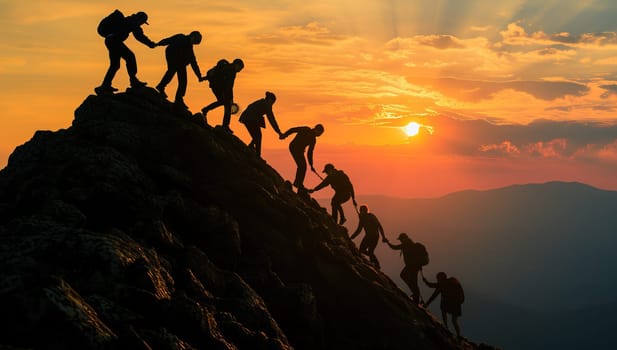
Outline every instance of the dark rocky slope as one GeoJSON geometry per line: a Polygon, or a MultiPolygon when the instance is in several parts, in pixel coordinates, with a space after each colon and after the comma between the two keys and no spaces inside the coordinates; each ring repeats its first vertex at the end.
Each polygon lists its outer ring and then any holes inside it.
{"type": "Polygon", "coordinates": [[[337,226],[316,202],[301,199],[287,187],[277,172],[256,156],[239,139],[218,129],[213,129],[188,116],[172,113],[170,105],[149,88],[105,97],[89,96],[76,111],[73,125],[64,131],[38,131],[30,141],[17,148],[0,174],[0,319],[0,347],[63,349],[389,349],[475,349],[476,344],[457,340],[430,315],[411,304],[409,298],[388,278],[364,261],[342,227],[337,226]]]}

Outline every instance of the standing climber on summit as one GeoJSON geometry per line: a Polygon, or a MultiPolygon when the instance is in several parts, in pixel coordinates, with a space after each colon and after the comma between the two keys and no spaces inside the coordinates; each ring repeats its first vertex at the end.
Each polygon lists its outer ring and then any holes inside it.
{"type": "Polygon", "coordinates": [[[120,58],[126,60],[126,67],[130,80],[130,84],[133,88],[147,85],[136,77],[137,71],[137,65],[135,55],[124,43],[124,42],[132,32],[134,38],[151,48],[155,48],[156,44],[145,35],[141,26],[147,23],[148,17],[145,12],[139,12],[126,17],[119,10],[115,10],[113,13],[101,20],[97,29],[98,33],[105,38],[105,45],[109,52],[109,58],[110,64],[101,86],[94,88],[97,94],[113,93],[118,90],[112,86],[112,81],[116,73],[120,67],[120,58]]]}
{"type": "Polygon", "coordinates": [[[189,35],[181,34],[177,34],[160,41],[156,46],[167,46],[165,52],[167,64],[167,70],[156,88],[163,97],[167,97],[165,92],[165,88],[169,83],[175,74],[177,75],[178,83],[174,103],[178,107],[185,109],[189,109],[184,102],[184,96],[186,92],[187,84],[187,71],[186,66],[190,64],[199,81],[203,80],[200,69],[194,54],[193,45],[197,45],[201,43],[202,39],[202,34],[198,31],[192,31],[189,35]]]}

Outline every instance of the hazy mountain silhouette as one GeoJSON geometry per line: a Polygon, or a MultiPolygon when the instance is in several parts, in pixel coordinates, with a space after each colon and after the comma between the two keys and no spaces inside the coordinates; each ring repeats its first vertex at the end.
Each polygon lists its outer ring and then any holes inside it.
{"type": "MultiPolygon", "coordinates": [[[[506,349],[519,350],[564,349],[612,349],[617,348],[617,340],[613,335],[616,324],[614,316],[617,311],[617,303],[591,306],[574,310],[559,312],[545,312],[531,311],[520,307],[507,304],[469,290],[466,294],[466,300],[464,307],[463,328],[471,338],[481,335],[487,342],[498,344],[506,349]]],[[[439,311],[431,305],[431,310],[435,313],[439,311]]]]}
{"type": "MultiPolygon", "coordinates": [[[[466,289],[480,298],[468,297],[463,307],[462,328],[472,335],[487,334],[487,339],[506,348],[524,349],[541,348],[540,338],[548,344],[569,344],[572,349],[586,347],[591,339],[597,340],[597,344],[617,344],[607,333],[601,338],[601,329],[617,328],[617,322],[614,318],[617,284],[617,261],[615,251],[617,244],[617,192],[601,190],[579,183],[550,182],[543,184],[518,185],[489,191],[464,191],[433,199],[406,199],[377,196],[359,196],[359,203],[367,203],[373,212],[378,215],[389,237],[394,238],[398,232],[408,232],[413,239],[423,242],[429,251],[431,262],[425,269],[425,274],[432,276],[440,270],[459,278],[466,289]],[[535,329],[553,330],[536,334],[535,329]],[[594,321],[582,322],[588,317],[594,321]]],[[[384,271],[400,285],[405,286],[397,277],[401,258],[382,245],[376,250],[384,271]]],[[[348,226],[353,229],[358,219],[350,218],[348,226]]]]}
{"type": "Polygon", "coordinates": [[[72,127],[55,132],[38,131],[30,141],[17,148],[0,174],[0,286],[0,347],[71,349],[292,349],[463,349],[490,348],[455,339],[428,313],[412,305],[410,299],[386,276],[364,261],[342,228],[313,200],[302,200],[280,176],[239,139],[221,129],[206,127],[200,119],[172,113],[173,107],[153,89],[143,88],[111,96],[89,96],[76,111],[72,127]]]}

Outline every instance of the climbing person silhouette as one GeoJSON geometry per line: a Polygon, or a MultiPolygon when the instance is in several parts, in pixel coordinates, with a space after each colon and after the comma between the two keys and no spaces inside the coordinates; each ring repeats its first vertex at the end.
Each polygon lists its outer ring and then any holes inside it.
{"type": "Polygon", "coordinates": [[[178,83],[174,103],[177,106],[183,109],[189,109],[184,102],[184,96],[186,92],[187,84],[187,71],[186,66],[190,64],[199,81],[203,80],[202,75],[193,50],[193,45],[197,45],[201,43],[202,39],[201,33],[197,31],[193,31],[189,35],[181,34],[177,34],[159,41],[156,46],[167,46],[165,50],[165,55],[167,63],[167,70],[156,88],[163,97],[168,97],[165,92],[165,88],[170,82],[175,74],[177,75],[178,83]]]}
{"type": "Polygon", "coordinates": [[[272,107],[276,100],[276,97],[274,93],[267,91],[264,98],[255,101],[246,107],[238,120],[245,125],[252,139],[248,146],[256,151],[257,155],[261,156],[261,147],[262,135],[261,128],[265,128],[266,124],[265,123],[264,115],[266,115],[270,124],[274,130],[279,136],[280,139],[283,135],[281,132],[274,115],[272,107]]]}
{"type": "Polygon", "coordinates": [[[206,76],[201,80],[208,80],[211,89],[217,100],[207,106],[202,108],[202,112],[205,118],[207,118],[207,113],[211,110],[220,106],[224,106],[224,114],[222,123],[222,127],[228,132],[232,132],[229,126],[232,112],[232,105],[234,105],[233,89],[236,76],[236,74],[244,68],[244,63],[241,59],[237,58],[231,63],[224,59],[219,60],[217,64],[207,72],[206,76]]]}
{"type": "Polygon", "coordinates": [[[125,60],[131,87],[135,88],[144,86],[147,84],[137,79],[137,65],[135,55],[124,43],[124,42],[132,32],[134,38],[152,49],[157,45],[145,35],[141,26],[147,23],[148,17],[145,12],[138,12],[127,17],[125,17],[119,10],[115,10],[113,13],[103,19],[98,26],[98,33],[105,38],[105,45],[109,52],[109,58],[110,64],[102,83],[101,86],[94,88],[97,94],[113,93],[119,89],[112,87],[112,81],[116,73],[120,67],[120,62],[121,58],[125,60]]]}
{"type": "Polygon", "coordinates": [[[297,166],[295,177],[293,184],[297,188],[299,193],[305,192],[304,181],[306,175],[307,165],[307,159],[312,171],[316,172],[313,166],[313,154],[316,143],[316,138],[323,134],[324,128],[320,123],[311,128],[307,126],[294,127],[288,130],[280,136],[280,139],[284,139],[295,133],[296,135],[290,143],[289,148],[291,154],[297,166]],[[306,159],[304,152],[308,148],[306,159]]]}
{"type": "Polygon", "coordinates": [[[462,310],[461,306],[464,301],[464,291],[459,281],[454,277],[448,277],[446,273],[440,272],[436,274],[437,282],[431,282],[422,276],[423,281],[427,286],[436,289],[425,304],[426,308],[440,293],[441,297],[440,308],[444,325],[448,328],[447,313],[451,314],[452,323],[458,337],[460,338],[461,336],[460,328],[458,323],[458,319],[462,314],[462,310]]]}
{"type": "Polygon", "coordinates": [[[335,193],[331,201],[332,211],[332,216],[336,223],[340,213],[340,220],[338,224],[342,225],[346,220],[342,206],[342,204],[347,202],[351,197],[354,207],[357,207],[353,185],[346,174],[341,170],[336,169],[332,164],[326,164],[324,168],[323,172],[327,174],[326,178],[318,185],[314,188],[307,191],[312,193],[321,189],[329,185],[334,189],[335,193]]]}
{"type": "Polygon", "coordinates": [[[400,274],[401,279],[408,285],[412,293],[412,298],[415,304],[419,304],[422,298],[420,292],[417,279],[418,273],[422,268],[422,266],[428,264],[428,255],[426,254],[426,250],[422,244],[413,242],[406,233],[401,233],[398,238],[401,243],[397,245],[392,245],[386,238],[386,242],[393,250],[401,250],[405,264],[405,266],[400,274]]]}
{"type": "Polygon", "coordinates": [[[383,228],[377,217],[372,213],[370,213],[367,205],[360,205],[358,226],[350,237],[352,240],[359,235],[362,229],[364,229],[366,234],[360,243],[359,252],[368,255],[373,265],[379,269],[380,265],[378,260],[374,252],[375,249],[379,240],[379,234],[385,243],[386,239],[383,228]]]}

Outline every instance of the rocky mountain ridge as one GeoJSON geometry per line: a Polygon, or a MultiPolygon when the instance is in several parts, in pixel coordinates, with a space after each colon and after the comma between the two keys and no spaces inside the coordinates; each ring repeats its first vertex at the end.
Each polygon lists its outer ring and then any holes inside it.
{"type": "Polygon", "coordinates": [[[491,347],[457,339],[424,310],[416,306],[387,276],[372,267],[358,252],[345,229],[337,225],[316,201],[299,198],[273,168],[248,149],[237,137],[207,125],[197,116],[177,112],[152,89],[145,88],[109,96],[90,96],[77,108],[71,128],[54,132],[38,131],[28,143],[17,148],[0,174],[0,261],[0,303],[2,323],[0,344],[8,348],[85,349],[470,349],[491,347]]]}

